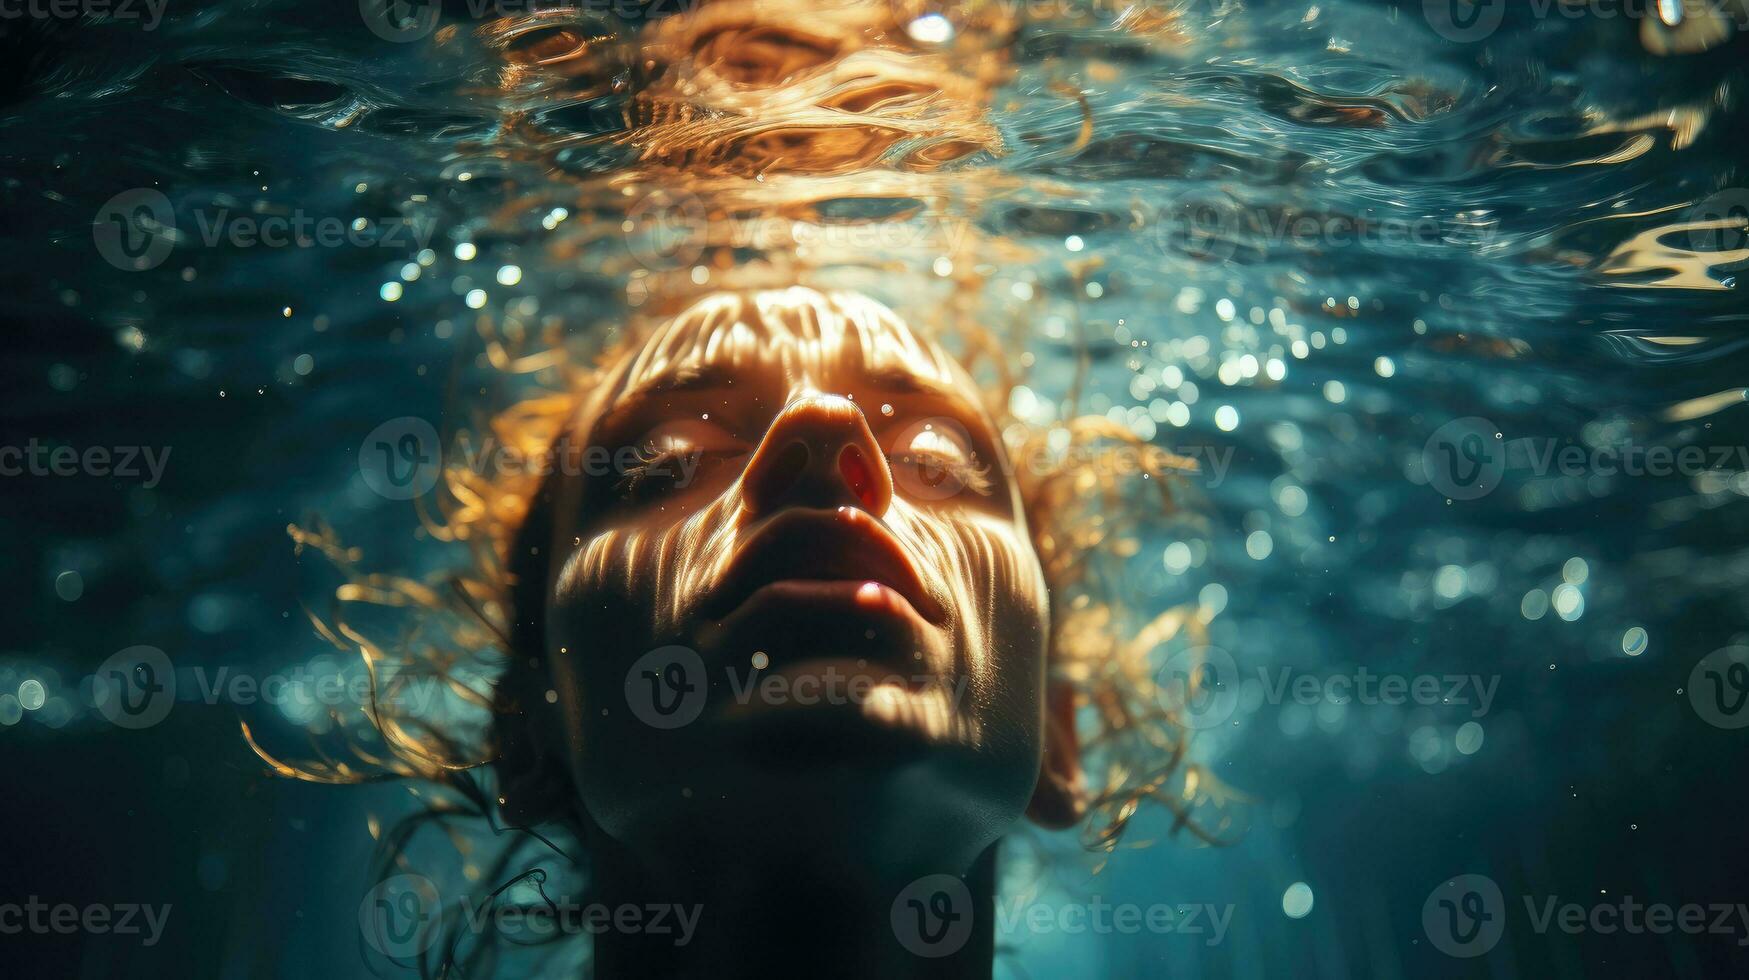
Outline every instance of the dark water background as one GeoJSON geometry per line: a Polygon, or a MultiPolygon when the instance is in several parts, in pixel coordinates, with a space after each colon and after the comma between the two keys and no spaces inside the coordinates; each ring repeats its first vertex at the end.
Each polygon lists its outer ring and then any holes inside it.
{"type": "MultiPolygon", "coordinates": [[[[1069,385],[1076,331],[1093,344],[1090,405],[1167,446],[1202,448],[1231,466],[1191,481],[1206,522],[1137,555],[1132,598],[1150,607],[1197,601],[1235,666],[1227,712],[1197,737],[1197,755],[1254,802],[1240,843],[1210,850],[1169,842],[1120,854],[1081,890],[1113,902],[1232,905],[1228,935],[1029,935],[998,971],[1010,976],[1732,976],[1749,964],[1749,921],[1722,935],[1537,933],[1524,902],[1749,903],[1742,825],[1744,733],[1690,696],[1704,656],[1746,640],[1746,378],[1743,207],[1745,37],[1690,55],[1649,52],[1640,16],[1564,16],[1514,4],[1495,33],[1471,42],[1440,37],[1421,3],[1181,3],[1182,41],[1149,47],[1097,26],[1033,24],[1008,52],[1017,72],[991,100],[1006,153],[965,158],[935,178],[963,192],[954,218],[990,242],[989,314],[1036,324],[1034,394],[1050,402],[1069,385]],[[1375,674],[1474,676],[1493,686],[1492,704],[1301,703],[1268,696],[1268,677],[1351,675],[1362,666],[1375,674]],[[1422,909],[1443,881],[1486,874],[1504,893],[1505,938],[1478,959],[1448,958],[1431,944],[1422,909]],[[1476,458],[1472,432],[1509,449],[1499,488],[1477,496],[1430,479],[1429,460],[1476,458]],[[1605,473],[1597,459],[1699,446],[1705,465],[1663,474],[1605,473]],[[1304,214],[1361,220],[1370,230],[1355,243],[1285,237],[1270,222],[1304,214]],[[1536,459],[1575,446],[1585,462],[1553,473],[1536,459]],[[1314,896],[1308,915],[1283,911],[1298,882],[1314,896]]],[[[88,675],[116,650],[147,643],[187,669],[352,671],[312,635],[301,607],[320,602],[332,576],[293,555],[284,525],[321,512],[375,559],[414,563],[412,508],[369,490],[358,457],[368,432],[399,416],[446,419],[476,309],[596,330],[638,303],[637,258],[612,207],[580,204],[577,187],[631,165],[626,149],[591,138],[623,127],[622,101],[540,82],[503,85],[502,61],[464,5],[444,10],[450,44],[384,41],[351,4],[171,2],[153,29],[125,17],[11,19],[0,27],[0,223],[5,446],[148,447],[169,454],[162,477],[18,475],[0,477],[0,571],[11,627],[0,647],[0,745],[9,831],[0,850],[0,901],[172,903],[170,926],[154,948],[116,936],[3,937],[0,973],[21,976],[362,977],[357,910],[370,843],[364,816],[405,794],[272,779],[237,734],[240,716],[271,738],[326,724],[315,712],[187,701],[149,730],[119,731],[91,707],[88,675]],[[142,272],[118,268],[97,248],[117,194],[162,192],[179,230],[166,257],[142,272]],[[334,220],[389,240],[324,248],[204,243],[201,221],[277,214],[334,220]]],[[[914,317],[927,313],[939,252],[926,237],[876,249],[836,273],[914,317]]]]}

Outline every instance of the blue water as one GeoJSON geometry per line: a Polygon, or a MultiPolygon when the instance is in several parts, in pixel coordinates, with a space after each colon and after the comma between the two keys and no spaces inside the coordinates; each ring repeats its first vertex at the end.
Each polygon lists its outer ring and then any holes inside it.
{"type": "Polygon", "coordinates": [[[1201,849],[1148,816],[1101,869],[1058,877],[1083,898],[1229,909],[1225,935],[1020,932],[1002,976],[1722,976],[1743,968],[1749,929],[1696,935],[1537,932],[1525,901],[1748,902],[1737,845],[1743,734],[1694,687],[1713,651],[1745,643],[1746,322],[1745,42],[1738,31],[1703,51],[1692,23],[1673,28],[1636,3],[1568,16],[1545,4],[1514,5],[1486,38],[1450,40],[1423,3],[1165,1],[1129,9],[1071,4],[979,53],[944,43],[939,85],[999,64],[971,124],[978,145],[926,168],[913,155],[943,144],[921,136],[832,170],[807,155],[752,174],[729,162],[650,163],[626,121],[635,86],[605,64],[637,25],[580,12],[485,21],[452,4],[435,33],[385,41],[351,5],[169,3],[161,20],[24,18],[6,25],[0,148],[7,407],[3,446],[150,447],[163,471],[6,475],[1,523],[12,628],[0,649],[0,719],[17,847],[0,859],[5,895],[174,903],[172,927],[154,948],[91,936],[55,949],[56,976],[364,976],[355,914],[371,846],[365,816],[405,806],[405,789],[312,787],[268,776],[237,733],[239,716],[283,747],[332,726],[318,711],[186,702],[149,731],[116,731],[91,704],[88,674],[115,650],[146,643],[185,667],[318,675],[357,670],[308,628],[334,583],[321,563],[295,558],[284,526],[321,514],[380,566],[432,568],[412,507],[371,492],[357,456],[368,432],[399,416],[462,423],[511,384],[486,365],[475,322],[585,336],[736,275],[772,282],[792,273],[793,241],[759,239],[760,194],[790,220],[848,222],[873,236],[811,253],[813,281],[865,290],[919,323],[956,303],[986,324],[1018,325],[1035,363],[1014,410],[1046,423],[1086,357],[1081,406],[1204,463],[1182,490],[1196,521],[1142,545],[1124,587],[1142,609],[1193,603],[1232,666],[1219,716],[1197,732],[1192,754],[1244,798],[1232,846],[1201,849]],[[1506,937],[1474,960],[1436,950],[1422,909],[1444,881],[1484,874],[1505,893],[1506,937]],[[104,251],[104,228],[160,193],[172,220],[135,271],[104,251]],[[1322,692],[1362,670],[1440,689],[1398,705],[1322,692]],[[273,245],[231,237],[274,216],[336,244],[273,245]],[[688,207],[744,215],[700,230],[688,207]],[[528,51],[587,51],[531,66],[528,51]]]}

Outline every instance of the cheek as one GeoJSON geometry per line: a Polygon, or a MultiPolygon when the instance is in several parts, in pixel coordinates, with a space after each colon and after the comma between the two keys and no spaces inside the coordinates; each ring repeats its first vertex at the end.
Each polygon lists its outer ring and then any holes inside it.
{"type": "Polygon", "coordinates": [[[733,522],[726,518],[739,507],[739,496],[730,492],[676,514],[682,505],[654,509],[610,528],[578,537],[553,579],[555,587],[550,606],[558,621],[549,623],[549,635],[569,634],[601,653],[616,654],[627,663],[652,645],[675,641],[678,626],[701,597],[730,552],[734,537],[733,522]]]}
{"type": "Polygon", "coordinates": [[[948,519],[918,518],[914,542],[925,564],[940,576],[941,599],[955,611],[961,631],[966,670],[975,677],[986,676],[992,683],[1012,672],[1017,684],[1023,676],[1029,679],[1042,655],[1048,607],[1042,572],[1030,542],[1010,521],[968,514],[948,519]]]}

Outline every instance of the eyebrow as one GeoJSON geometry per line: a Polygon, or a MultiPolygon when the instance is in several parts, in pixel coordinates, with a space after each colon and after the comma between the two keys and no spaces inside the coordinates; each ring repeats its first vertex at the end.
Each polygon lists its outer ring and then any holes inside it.
{"type": "MultiPolygon", "coordinates": [[[[733,364],[719,362],[702,364],[692,363],[659,373],[631,384],[610,403],[597,422],[598,431],[603,427],[611,429],[652,401],[666,395],[733,389],[737,374],[733,364]]],[[[940,403],[943,408],[977,418],[981,415],[977,401],[958,386],[900,368],[888,366],[869,370],[866,375],[866,383],[870,388],[896,396],[916,396],[940,403]]]]}
{"type": "MultiPolygon", "coordinates": [[[[735,373],[727,364],[686,365],[685,366],[640,382],[620,394],[614,401],[614,409],[661,395],[733,387],[735,373]]],[[[866,378],[871,387],[902,395],[925,395],[953,399],[967,399],[966,393],[958,386],[898,368],[886,367],[870,371],[866,378]]]]}
{"type": "Polygon", "coordinates": [[[645,379],[621,392],[614,400],[610,412],[621,408],[659,395],[681,393],[729,387],[733,385],[733,375],[725,364],[689,365],[645,379]]]}
{"type": "Polygon", "coordinates": [[[869,372],[868,378],[871,386],[898,394],[929,395],[943,398],[966,399],[965,393],[957,386],[897,368],[880,368],[869,372]]]}

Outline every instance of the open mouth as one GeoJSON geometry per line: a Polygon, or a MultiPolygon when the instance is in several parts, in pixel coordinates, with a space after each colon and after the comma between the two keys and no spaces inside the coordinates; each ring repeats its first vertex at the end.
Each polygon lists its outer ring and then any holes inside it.
{"type": "Polygon", "coordinates": [[[876,519],[864,511],[849,507],[835,510],[794,508],[779,514],[758,531],[733,555],[726,575],[701,609],[704,619],[721,620],[756,598],[807,603],[842,603],[852,610],[901,613],[912,612],[934,626],[946,622],[946,609],[925,589],[920,574],[900,543],[876,519]]]}

